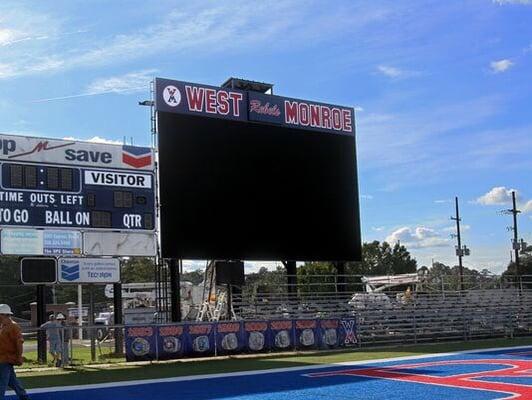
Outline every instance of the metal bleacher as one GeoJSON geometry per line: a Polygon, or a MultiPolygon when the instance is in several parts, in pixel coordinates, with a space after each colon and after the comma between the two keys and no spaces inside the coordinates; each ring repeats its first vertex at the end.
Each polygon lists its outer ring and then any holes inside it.
{"type": "Polygon", "coordinates": [[[461,340],[532,335],[532,289],[512,287],[501,285],[496,288],[477,288],[465,290],[429,290],[425,287],[406,295],[404,291],[389,291],[377,293],[370,293],[358,291],[316,291],[308,288],[299,287],[290,292],[277,286],[276,292],[269,291],[265,292],[249,291],[234,298],[232,302],[239,319],[318,318],[356,316],[358,325],[358,333],[361,345],[398,344],[461,340]]]}

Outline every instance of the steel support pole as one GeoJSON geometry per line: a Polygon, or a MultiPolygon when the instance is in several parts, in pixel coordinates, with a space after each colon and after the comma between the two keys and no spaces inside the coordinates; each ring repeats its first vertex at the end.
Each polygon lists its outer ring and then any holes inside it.
{"type": "Polygon", "coordinates": [[[287,277],[288,293],[291,294],[297,293],[297,276],[296,261],[287,261],[283,264],[285,265],[287,277]]]}
{"type": "Polygon", "coordinates": [[[345,269],[345,262],[335,262],[336,271],[337,271],[336,289],[337,293],[347,292],[346,282],[345,269]]]}
{"type": "Polygon", "coordinates": [[[89,287],[89,315],[88,315],[90,343],[91,351],[91,358],[92,362],[96,362],[96,344],[95,340],[94,319],[94,285],[90,284],[89,287]]]}
{"type": "MultiPolygon", "coordinates": [[[[36,292],[37,302],[36,306],[37,318],[37,326],[39,327],[46,322],[46,308],[45,289],[45,285],[37,285],[36,292]]],[[[39,330],[38,333],[37,349],[38,357],[38,362],[41,364],[45,364],[47,361],[47,351],[46,330],[39,330]]]]}
{"type": "MultiPolygon", "coordinates": [[[[114,325],[123,325],[123,312],[122,289],[122,283],[115,283],[113,286],[114,317],[114,325]]],[[[114,328],[115,350],[115,354],[123,354],[123,335],[122,328],[114,328]]]]}
{"type": "Polygon", "coordinates": [[[182,318],[181,311],[180,284],[180,277],[177,260],[173,258],[169,260],[170,283],[171,291],[171,316],[172,322],[181,322],[182,318]]]}

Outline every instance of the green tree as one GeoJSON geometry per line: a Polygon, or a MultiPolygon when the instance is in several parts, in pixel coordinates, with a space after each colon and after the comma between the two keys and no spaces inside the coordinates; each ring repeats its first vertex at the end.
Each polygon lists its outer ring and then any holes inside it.
{"type": "MultiPolygon", "coordinates": [[[[346,274],[352,275],[348,277],[347,288],[348,291],[359,291],[364,290],[360,275],[389,275],[409,273],[415,273],[417,266],[416,260],[412,258],[405,246],[396,243],[393,247],[388,243],[384,242],[375,241],[368,243],[364,243],[362,247],[362,262],[350,262],[346,263],[346,274]]],[[[322,292],[330,292],[335,290],[335,279],[336,269],[332,263],[324,262],[309,262],[298,268],[298,280],[302,288],[312,288],[312,290],[322,292]],[[316,285],[319,281],[323,285],[316,285]]]]}
{"type": "Polygon", "coordinates": [[[301,266],[297,270],[297,276],[300,292],[312,293],[321,292],[333,292],[336,290],[335,279],[336,269],[331,262],[308,262],[301,266]]]}
{"type": "Polygon", "coordinates": [[[5,303],[11,306],[16,316],[24,318],[29,318],[30,303],[36,300],[36,291],[34,286],[23,286],[20,281],[20,258],[13,256],[0,256],[0,303],[5,303]]]}
{"type": "Polygon", "coordinates": [[[389,243],[385,242],[374,241],[369,243],[364,243],[362,247],[362,259],[361,263],[348,263],[348,269],[350,274],[375,275],[390,275],[416,272],[417,264],[416,260],[412,258],[410,254],[404,245],[396,244],[392,247],[389,243]]]}
{"type": "MultiPolygon", "coordinates": [[[[529,246],[525,251],[521,253],[519,258],[520,264],[519,272],[520,272],[523,288],[532,289],[532,246],[529,246]]],[[[502,275],[503,279],[507,282],[514,282],[517,274],[517,270],[516,266],[515,261],[511,261],[506,270],[502,275]]]]}
{"type": "Polygon", "coordinates": [[[141,257],[131,257],[126,259],[123,259],[121,267],[121,281],[124,283],[131,283],[154,282],[155,278],[155,264],[153,258],[141,257]]]}
{"type": "Polygon", "coordinates": [[[204,281],[204,271],[198,269],[193,271],[185,272],[181,275],[181,280],[184,281],[188,281],[194,284],[194,285],[198,285],[204,281]]]}

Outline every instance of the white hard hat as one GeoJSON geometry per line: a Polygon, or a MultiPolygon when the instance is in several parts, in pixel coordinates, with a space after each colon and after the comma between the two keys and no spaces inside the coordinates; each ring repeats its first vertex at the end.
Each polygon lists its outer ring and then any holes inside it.
{"type": "Polygon", "coordinates": [[[62,313],[58,313],[56,317],[57,320],[65,320],[65,317],[62,313]]]}
{"type": "Polygon", "coordinates": [[[9,305],[5,304],[0,304],[0,315],[13,315],[13,314],[9,305]]]}

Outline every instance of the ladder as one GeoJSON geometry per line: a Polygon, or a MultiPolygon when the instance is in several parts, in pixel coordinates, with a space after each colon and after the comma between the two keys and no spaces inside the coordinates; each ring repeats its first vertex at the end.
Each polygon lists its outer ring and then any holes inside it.
{"type": "Polygon", "coordinates": [[[208,261],[205,271],[204,280],[204,287],[202,297],[202,301],[200,310],[195,320],[198,322],[204,321],[205,317],[208,320],[212,320],[214,316],[214,312],[211,300],[211,297],[214,290],[214,295],[216,295],[215,274],[215,261],[208,261]]]}

